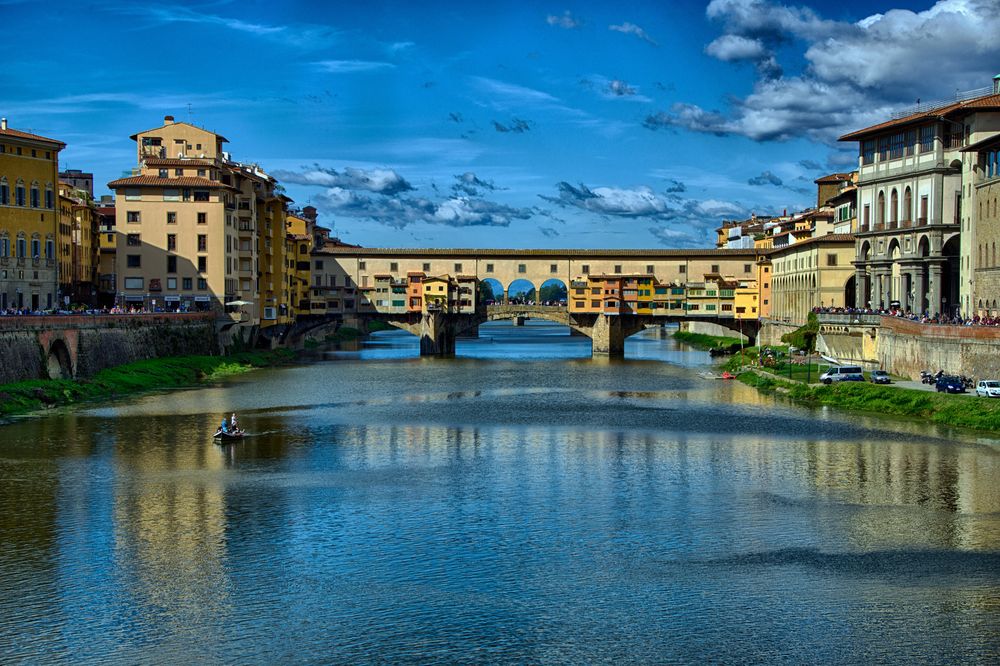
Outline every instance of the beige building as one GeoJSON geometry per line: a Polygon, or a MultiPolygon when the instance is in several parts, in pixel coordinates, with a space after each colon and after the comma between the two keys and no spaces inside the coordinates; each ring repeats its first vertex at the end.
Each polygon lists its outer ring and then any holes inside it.
{"type": "Polygon", "coordinates": [[[970,233],[973,247],[972,256],[973,263],[971,292],[973,305],[971,314],[983,317],[1000,317],[1000,257],[997,246],[1000,242],[1000,133],[968,147],[964,150],[974,157],[973,205],[975,220],[970,233]]]}
{"type": "Polygon", "coordinates": [[[285,198],[275,191],[276,181],[256,165],[235,162],[222,150],[226,137],[165,116],[164,125],[135,134],[138,163],[131,176],[108,183],[117,192],[116,223],[118,238],[116,264],[117,301],[120,305],[170,310],[201,310],[228,311],[239,324],[253,327],[263,322],[275,323],[284,277],[275,273],[276,267],[284,269],[285,198]]]}
{"type": "Polygon", "coordinates": [[[972,312],[973,229],[976,217],[972,184],[975,160],[961,151],[965,146],[985,140],[1000,131],[1000,78],[992,88],[959,95],[955,102],[923,104],[906,115],[845,135],[839,140],[859,142],[858,208],[859,226],[856,242],[856,306],[860,307],[884,308],[897,307],[918,312],[955,314],[972,312]]]}
{"type": "Polygon", "coordinates": [[[58,179],[58,154],[66,146],[62,142],[11,128],[4,117],[0,122],[0,310],[8,308],[49,309],[55,308],[59,299],[56,247],[58,231],[58,212],[56,194],[58,179]]]}
{"type": "Polygon", "coordinates": [[[58,188],[59,208],[59,228],[57,252],[60,277],[60,291],[65,305],[67,297],[70,303],[92,305],[96,303],[100,252],[98,232],[98,217],[94,201],[87,191],[60,180],[58,188]]]}
{"type": "Polygon", "coordinates": [[[854,257],[854,237],[850,235],[831,235],[811,238],[779,250],[774,250],[770,256],[771,268],[769,303],[769,318],[797,324],[805,323],[809,312],[816,307],[842,307],[854,305],[854,268],[851,263],[854,257]]]}

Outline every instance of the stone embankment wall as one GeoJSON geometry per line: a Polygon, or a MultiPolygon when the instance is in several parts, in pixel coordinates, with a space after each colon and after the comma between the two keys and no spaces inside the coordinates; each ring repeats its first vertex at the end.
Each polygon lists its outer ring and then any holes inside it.
{"type": "Polygon", "coordinates": [[[861,316],[839,317],[821,317],[817,348],[819,352],[845,362],[859,363],[869,368],[879,367],[897,375],[918,379],[921,370],[935,371],[942,369],[947,373],[962,374],[980,379],[1000,377],[1000,328],[922,324],[897,317],[861,316]]]}
{"type": "Polygon", "coordinates": [[[57,377],[89,377],[106,368],[145,359],[193,354],[210,355],[219,353],[214,313],[191,313],[178,315],[74,316],[0,317],[0,384],[30,379],[57,377]]]}
{"type": "Polygon", "coordinates": [[[781,340],[782,336],[796,330],[801,326],[779,321],[766,319],[761,321],[761,328],[757,340],[757,346],[776,346],[784,344],[781,340]]]}
{"type": "Polygon", "coordinates": [[[679,330],[697,334],[737,338],[743,337],[744,341],[750,340],[746,334],[742,335],[737,331],[727,327],[709,322],[689,321],[681,321],[679,324],[679,330]]]}

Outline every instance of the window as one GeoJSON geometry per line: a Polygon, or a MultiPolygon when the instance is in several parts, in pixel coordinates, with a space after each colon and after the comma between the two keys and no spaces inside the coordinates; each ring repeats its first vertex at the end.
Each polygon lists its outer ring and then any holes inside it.
{"type": "Polygon", "coordinates": [[[837,254],[827,254],[827,261],[826,265],[832,267],[837,265],[837,254]]]}
{"type": "Polygon", "coordinates": [[[159,169],[158,172],[158,177],[160,178],[164,178],[164,179],[169,177],[168,169],[159,169]]]}
{"type": "Polygon", "coordinates": [[[934,138],[934,126],[925,126],[920,128],[919,132],[920,140],[920,152],[923,153],[929,152],[933,150],[934,138]]]}
{"type": "Polygon", "coordinates": [[[31,187],[30,193],[31,201],[31,207],[38,208],[40,207],[40,192],[37,183],[33,183],[31,187]]]}
{"type": "Polygon", "coordinates": [[[9,205],[9,185],[7,180],[4,176],[0,180],[0,205],[9,205]]]}
{"type": "Polygon", "coordinates": [[[163,201],[176,202],[181,201],[181,193],[179,189],[163,189],[163,201]]]}
{"type": "Polygon", "coordinates": [[[128,268],[141,268],[141,255],[135,254],[131,254],[126,256],[127,264],[126,264],[128,268]]]}
{"type": "Polygon", "coordinates": [[[460,263],[455,263],[454,266],[454,270],[457,274],[462,272],[462,264],[460,263]]]}
{"type": "Polygon", "coordinates": [[[323,270],[324,266],[324,262],[321,260],[315,260],[314,263],[314,268],[317,270],[323,270]]]}
{"type": "Polygon", "coordinates": [[[137,223],[141,222],[141,215],[140,211],[127,211],[126,218],[128,223],[137,223]]]}
{"type": "Polygon", "coordinates": [[[550,264],[550,273],[554,274],[558,273],[558,265],[556,264],[550,264]]]}
{"type": "Polygon", "coordinates": [[[752,264],[744,264],[743,268],[743,272],[746,273],[751,273],[752,271],[752,264]]]}
{"type": "Polygon", "coordinates": [[[141,200],[141,190],[137,188],[127,188],[125,191],[125,201],[136,201],[141,200]]]}
{"type": "Polygon", "coordinates": [[[167,256],[167,266],[166,273],[177,273],[177,256],[167,256]]]}
{"type": "Polygon", "coordinates": [[[203,278],[198,278],[197,284],[197,288],[200,290],[207,290],[207,280],[203,278]]]}
{"type": "Polygon", "coordinates": [[[177,277],[168,277],[166,280],[166,285],[168,290],[177,290],[177,277]]]}
{"type": "Polygon", "coordinates": [[[22,181],[18,181],[16,185],[15,194],[15,202],[17,206],[26,206],[26,190],[24,185],[22,181]]]}
{"type": "Polygon", "coordinates": [[[589,275],[590,271],[590,266],[588,265],[582,265],[581,270],[583,275],[589,275]]]}
{"type": "Polygon", "coordinates": [[[195,190],[193,194],[194,194],[194,202],[209,202],[209,191],[205,190],[195,190]]]}
{"type": "Polygon", "coordinates": [[[181,168],[175,168],[174,173],[175,177],[182,177],[183,175],[183,169],[181,168]]]}
{"type": "Polygon", "coordinates": [[[917,130],[912,129],[905,132],[905,155],[910,156],[914,155],[916,150],[917,136],[917,130]]]}
{"type": "Polygon", "coordinates": [[[124,280],[124,287],[127,289],[143,289],[144,281],[142,277],[126,277],[124,280]]]}
{"type": "Polygon", "coordinates": [[[22,237],[17,239],[16,243],[17,255],[19,257],[26,257],[27,253],[27,244],[26,239],[22,237]]]}
{"type": "MultiPolygon", "coordinates": [[[[398,262],[390,262],[390,272],[398,272],[398,262]]],[[[323,262],[317,262],[321,264],[323,262]]]]}
{"type": "Polygon", "coordinates": [[[41,254],[41,244],[39,239],[33,238],[31,242],[31,256],[36,259],[40,258],[41,254]]]}
{"type": "Polygon", "coordinates": [[[51,185],[46,187],[45,196],[45,207],[48,209],[54,209],[54,193],[51,185]]]}
{"type": "Polygon", "coordinates": [[[207,257],[199,256],[197,259],[198,272],[203,273],[207,271],[207,257]]]}
{"type": "Polygon", "coordinates": [[[719,265],[717,264],[712,264],[711,267],[711,273],[719,273],[719,265]]]}
{"type": "Polygon", "coordinates": [[[905,137],[904,133],[900,132],[890,136],[889,141],[889,159],[898,159],[903,157],[905,137]]]}
{"type": "Polygon", "coordinates": [[[678,272],[681,274],[685,274],[686,272],[686,265],[683,265],[683,264],[679,266],[678,272]]]}
{"type": "Polygon", "coordinates": [[[207,234],[199,234],[197,237],[197,251],[202,252],[207,251],[207,234]]]}
{"type": "Polygon", "coordinates": [[[522,273],[520,274],[526,273],[526,265],[524,264],[518,264],[518,273],[522,273]]]}
{"type": "Polygon", "coordinates": [[[127,246],[132,247],[141,247],[141,235],[137,233],[128,233],[127,236],[127,246]]]}
{"type": "Polygon", "coordinates": [[[646,268],[646,273],[651,275],[655,273],[654,265],[647,265],[646,268]]]}
{"type": "Polygon", "coordinates": [[[862,230],[865,231],[869,230],[870,226],[870,205],[865,203],[863,210],[863,223],[862,230]]]}
{"type": "Polygon", "coordinates": [[[622,265],[615,265],[614,268],[614,273],[618,274],[622,273],[622,265]]]}
{"type": "Polygon", "coordinates": [[[176,212],[166,212],[166,224],[177,224],[177,216],[176,212]]]}
{"type": "Polygon", "coordinates": [[[192,290],[192,278],[188,277],[184,277],[182,280],[182,289],[187,290],[192,290]]]}
{"type": "Polygon", "coordinates": [[[923,195],[920,199],[920,211],[918,223],[924,225],[928,223],[928,195],[923,195]]]}
{"type": "Polygon", "coordinates": [[[206,224],[207,222],[207,213],[203,212],[198,212],[197,215],[197,223],[200,224],[206,224]]]}
{"type": "Polygon", "coordinates": [[[0,238],[0,256],[5,258],[10,256],[10,241],[8,237],[4,236],[5,237],[0,238]]]}
{"type": "Polygon", "coordinates": [[[493,273],[494,271],[494,264],[490,263],[487,263],[486,266],[485,271],[488,273],[493,273]]]}
{"type": "MultiPolygon", "coordinates": [[[[422,267],[423,272],[428,273],[431,269],[431,264],[429,263],[424,263],[423,262],[422,267]]],[[[362,261],[360,266],[363,271],[364,268],[364,264],[362,261]]]]}

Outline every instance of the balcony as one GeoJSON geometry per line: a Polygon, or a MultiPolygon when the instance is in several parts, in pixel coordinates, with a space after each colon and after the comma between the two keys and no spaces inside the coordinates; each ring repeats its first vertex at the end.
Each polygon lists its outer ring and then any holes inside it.
{"type": "Polygon", "coordinates": [[[31,263],[32,267],[39,267],[41,264],[41,259],[38,257],[34,257],[31,259],[31,263]]]}

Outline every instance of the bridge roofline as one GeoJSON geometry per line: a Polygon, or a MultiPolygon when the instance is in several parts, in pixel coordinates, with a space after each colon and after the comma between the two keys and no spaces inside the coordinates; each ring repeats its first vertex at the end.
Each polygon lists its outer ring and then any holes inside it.
{"type": "Polygon", "coordinates": [[[755,258],[770,255],[774,250],[761,248],[735,249],[708,249],[704,248],[682,249],[567,249],[451,248],[374,248],[333,246],[315,249],[313,254],[348,257],[403,256],[417,256],[422,257],[433,256],[518,257],[552,257],[653,258],[726,257],[748,257],[755,258]]]}

